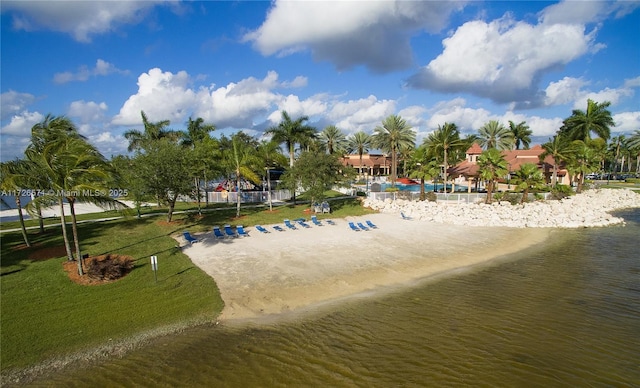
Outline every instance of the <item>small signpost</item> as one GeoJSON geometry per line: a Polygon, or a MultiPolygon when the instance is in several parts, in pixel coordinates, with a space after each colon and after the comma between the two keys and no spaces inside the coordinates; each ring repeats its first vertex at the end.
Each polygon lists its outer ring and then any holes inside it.
{"type": "Polygon", "coordinates": [[[157,282],[157,271],[158,267],[157,260],[157,256],[154,255],[150,257],[151,259],[151,263],[152,269],[154,272],[154,276],[156,284],[157,282]]]}

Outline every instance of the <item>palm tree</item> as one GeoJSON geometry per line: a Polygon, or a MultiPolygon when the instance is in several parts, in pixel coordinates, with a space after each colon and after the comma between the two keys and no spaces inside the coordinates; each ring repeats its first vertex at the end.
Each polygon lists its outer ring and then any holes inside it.
{"type": "Polygon", "coordinates": [[[561,134],[557,134],[546,143],[542,144],[543,152],[539,157],[541,162],[548,156],[553,157],[553,168],[551,185],[555,187],[557,183],[557,174],[560,163],[565,162],[571,157],[571,150],[570,143],[565,136],[561,134]]]}
{"type": "Polygon", "coordinates": [[[633,134],[629,137],[628,141],[628,145],[630,150],[636,157],[636,174],[640,172],[640,130],[635,130],[633,134]]]}
{"type": "Polygon", "coordinates": [[[492,200],[492,194],[497,180],[509,173],[507,162],[501,152],[495,148],[490,148],[482,153],[478,158],[479,174],[480,178],[487,181],[487,194],[486,203],[490,204],[492,200]]]}
{"type": "Polygon", "coordinates": [[[28,183],[30,175],[34,172],[27,160],[14,160],[12,161],[4,162],[0,164],[0,188],[3,193],[8,192],[14,195],[23,237],[26,246],[30,248],[31,244],[27,235],[21,200],[22,195],[28,193],[23,190],[29,190],[30,187],[28,183]]]}
{"type": "Polygon", "coordinates": [[[263,141],[257,146],[257,154],[261,161],[261,165],[265,167],[265,173],[266,177],[268,194],[269,210],[272,211],[273,209],[272,205],[270,172],[271,168],[286,165],[286,157],[281,153],[279,144],[274,141],[263,141]]]}
{"type": "Polygon", "coordinates": [[[426,199],[425,186],[425,180],[434,179],[440,174],[440,164],[429,153],[426,146],[422,145],[415,150],[409,163],[408,177],[420,179],[420,200],[423,201],[426,199]]]}
{"type": "Polygon", "coordinates": [[[260,184],[261,180],[260,176],[254,171],[260,171],[262,168],[262,161],[258,155],[254,144],[244,141],[240,135],[236,134],[231,137],[233,151],[231,163],[236,180],[237,192],[237,206],[236,217],[240,217],[241,203],[241,192],[242,188],[241,184],[242,178],[246,178],[256,184],[260,184]]]}
{"type": "Polygon", "coordinates": [[[395,182],[397,178],[397,160],[399,151],[403,148],[408,147],[413,147],[415,144],[416,133],[406,121],[399,116],[395,115],[390,115],[382,122],[382,126],[376,127],[371,139],[372,146],[376,147],[386,152],[391,155],[391,176],[392,186],[395,186],[395,182]]]}
{"type": "Polygon", "coordinates": [[[289,155],[289,167],[293,167],[294,162],[295,144],[304,144],[310,139],[314,138],[316,135],[316,129],[303,123],[309,119],[305,116],[300,117],[294,121],[290,117],[286,111],[282,111],[282,121],[276,126],[272,126],[265,131],[265,134],[271,134],[273,140],[280,144],[285,144],[289,155]]]}
{"type": "Polygon", "coordinates": [[[507,150],[511,149],[514,142],[513,135],[510,130],[496,120],[491,120],[479,129],[479,137],[480,145],[488,149],[495,148],[499,150],[507,150]]]}
{"type": "Polygon", "coordinates": [[[130,151],[145,149],[150,141],[158,140],[164,138],[168,138],[172,140],[177,140],[181,134],[177,132],[165,129],[170,123],[169,119],[153,123],[149,122],[147,117],[143,110],[141,111],[141,115],[144,128],[144,132],[135,129],[131,129],[125,132],[124,136],[129,142],[128,151],[130,151]]]}
{"type": "Polygon", "coordinates": [[[514,173],[513,182],[516,186],[517,189],[522,190],[522,197],[520,203],[524,203],[527,199],[530,190],[539,190],[544,183],[544,178],[540,170],[536,164],[530,163],[525,163],[514,173]]]}
{"type": "MultiPolygon", "coordinates": [[[[215,131],[215,126],[212,124],[205,124],[203,119],[199,117],[194,121],[190,116],[187,123],[187,130],[179,132],[181,139],[181,143],[183,146],[190,147],[192,151],[196,151],[196,145],[202,144],[206,139],[210,139],[210,132],[215,131]]],[[[201,215],[201,195],[200,180],[201,176],[204,176],[204,181],[206,184],[206,173],[208,165],[209,153],[194,152],[194,165],[193,174],[196,199],[197,197],[198,214],[201,215]]]]}
{"type": "MultiPolygon", "coordinates": [[[[82,260],[75,208],[76,202],[89,202],[104,208],[124,208],[124,205],[110,197],[107,185],[111,180],[111,169],[104,157],[91,145],[86,140],[76,137],[65,136],[47,144],[40,153],[35,153],[33,148],[27,149],[26,154],[29,160],[35,163],[39,169],[49,179],[50,188],[54,194],[36,198],[31,203],[45,202],[50,203],[52,195],[57,197],[61,212],[62,223],[65,223],[64,219],[63,202],[67,202],[70,210],[72,230],[79,275],[83,275],[82,260]]],[[[73,259],[73,252],[67,251],[68,257],[73,259]]],[[[67,229],[63,225],[63,231],[67,229]]],[[[65,245],[70,248],[69,244],[65,245]]]]}
{"type": "Polygon", "coordinates": [[[361,174],[362,172],[363,158],[363,154],[369,151],[369,147],[371,146],[371,137],[363,131],[360,131],[353,134],[347,138],[347,152],[352,153],[357,153],[359,156],[359,168],[361,174]]]}
{"type": "Polygon", "coordinates": [[[571,157],[567,165],[572,174],[576,175],[577,185],[576,192],[581,193],[584,182],[584,176],[597,168],[598,164],[598,157],[594,149],[595,148],[589,144],[594,140],[587,141],[575,140],[571,143],[571,157]]]}
{"type": "Polygon", "coordinates": [[[329,154],[333,154],[334,152],[343,153],[347,146],[347,141],[346,137],[342,131],[334,125],[326,126],[320,134],[320,139],[321,143],[325,146],[329,154]]]}
{"type": "Polygon", "coordinates": [[[516,124],[510,120],[509,123],[509,130],[511,133],[514,140],[514,145],[516,150],[520,150],[520,145],[522,144],[524,149],[529,149],[529,144],[530,146],[532,132],[529,127],[524,120],[518,124],[516,124]]]}
{"type": "Polygon", "coordinates": [[[441,160],[443,164],[444,173],[444,190],[446,193],[446,186],[448,178],[447,173],[450,161],[454,163],[458,160],[452,160],[452,155],[460,156],[460,153],[454,152],[463,148],[468,148],[467,142],[460,138],[460,134],[455,123],[449,123],[445,122],[442,126],[439,125],[437,130],[429,134],[423,142],[423,144],[431,155],[443,156],[441,160]]]}
{"type": "Polygon", "coordinates": [[[580,140],[585,141],[590,139],[592,132],[604,140],[608,140],[610,136],[610,127],[616,126],[608,108],[611,104],[608,100],[602,103],[598,103],[588,98],[587,105],[587,110],[583,111],[577,109],[572,111],[572,115],[568,118],[564,120],[562,131],[568,133],[571,140],[580,140]]]}

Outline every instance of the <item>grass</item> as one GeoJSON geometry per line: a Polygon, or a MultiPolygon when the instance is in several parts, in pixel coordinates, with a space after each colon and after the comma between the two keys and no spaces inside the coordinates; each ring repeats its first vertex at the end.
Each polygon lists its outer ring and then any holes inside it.
{"type": "MultiPolygon", "coordinates": [[[[71,282],[62,267],[65,257],[33,261],[29,256],[40,249],[63,246],[59,227],[48,227],[45,234],[38,234],[37,229],[28,231],[34,247],[24,248],[20,231],[1,233],[0,289],[2,298],[0,321],[1,364],[3,371],[25,368],[70,354],[90,350],[111,342],[124,341],[130,338],[165,327],[182,326],[214,321],[224,306],[214,280],[197,267],[176,247],[177,243],[171,236],[178,235],[186,228],[192,232],[210,232],[213,225],[246,225],[282,223],[285,218],[309,217],[308,204],[275,206],[273,211],[260,207],[242,207],[241,218],[236,218],[235,207],[227,206],[205,212],[201,217],[194,212],[177,214],[171,224],[166,223],[164,214],[153,217],[123,219],[78,225],[83,253],[94,255],[112,253],[133,256],[135,265],[130,274],[114,283],[95,286],[82,286],[71,282]],[[156,284],[149,259],[151,255],[158,255],[158,280],[156,284]]],[[[373,211],[363,208],[358,199],[338,199],[331,201],[332,215],[318,215],[319,219],[368,214],[373,211]]],[[[183,204],[181,210],[194,210],[197,204],[183,204]]],[[[94,215],[87,215],[87,219],[100,217],[94,215]]]]}

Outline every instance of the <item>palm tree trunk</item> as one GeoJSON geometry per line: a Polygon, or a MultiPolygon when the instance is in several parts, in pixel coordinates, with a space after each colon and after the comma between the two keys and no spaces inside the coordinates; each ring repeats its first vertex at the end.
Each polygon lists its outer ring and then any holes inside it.
{"type": "Polygon", "coordinates": [[[492,200],[493,185],[493,181],[491,180],[489,180],[487,184],[487,191],[486,204],[491,204],[492,200]]]}
{"type": "Polygon", "coordinates": [[[444,185],[443,192],[447,194],[447,190],[446,186],[448,177],[447,175],[448,165],[447,159],[448,161],[448,150],[445,146],[444,151],[444,168],[443,177],[444,185]]]}
{"type": "Polygon", "coordinates": [[[557,164],[555,164],[553,165],[552,182],[552,186],[554,186],[554,188],[557,184],[557,164]]]}
{"type": "Polygon", "coordinates": [[[237,178],[237,202],[236,217],[238,218],[240,217],[241,201],[241,191],[240,182],[241,184],[240,177],[240,172],[238,171],[236,171],[237,178]]]}
{"type": "Polygon", "coordinates": [[[425,201],[426,197],[425,190],[425,181],[424,177],[421,177],[420,180],[420,199],[421,201],[425,201]]]}
{"type": "Polygon", "coordinates": [[[528,196],[528,187],[524,189],[520,203],[520,204],[524,204],[528,196]]]}
{"type": "Polygon", "coordinates": [[[270,173],[268,168],[267,170],[267,186],[268,192],[269,210],[273,212],[272,203],[271,188],[270,173]]]}
{"type": "Polygon", "coordinates": [[[78,234],[77,225],[77,221],[74,206],[75,199],[71,198],[67,198],[69,204],[72,222],[72,231],[76,252],[78,272],[79,275],[82,276],[84,275],[83,266],[78,234]]]}
{"type": "Polygon", "coordinates": [[[39,228],[40,234],[44,234],[44,221],[42,215],[42,210],[40,205],[38,203],[36,206],[38,217],[39,228]]]}
{"type": "Polygon", "coordinates": [[[73,261],[74,259],[70,244],[66,227],[66,223],[63,204],[63,199],[61,196],[59,199],[60,213],[61,225],[64,243],[65,243],[65,248],[67,253],[68,261],[73,261]]]}
{"type": "Polygon", "coordinates": [[[26,231],[26,227],[24,222],[24,218],[22,210],[20,196],[16,194],[15,199],[18,211],[19,217],[23,238],[27,247],[30,247],[31,245],[26,231]]]}

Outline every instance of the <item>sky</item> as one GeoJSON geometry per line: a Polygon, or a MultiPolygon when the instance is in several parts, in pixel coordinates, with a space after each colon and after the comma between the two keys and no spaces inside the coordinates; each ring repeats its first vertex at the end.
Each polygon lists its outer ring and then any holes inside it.
{"type": "Polygon", "coordinates": [[[640,128],[640,1],[565,1],[283,1],[1,1],[1,89],[0,158],[4,161],[21,157],[29,141],[31,127],[49,114],[70,117],[80,130],[106,157],[127,153],[128,142],[122,134],[129,129],[142,130],[141,110],[152,122],[171,120],[170,129],[185,130],[187,119],[200,117],[217,127],[212,136],[229,135],[241,131],[264,140],[264,130],[279,123],[283,109],[294,119],[304,115],[317,130],[333,124],[348,135],[362,130],[370,134],[390,114],[400,115],[416,131],[418,146],[428,134],[447,122],[456,124],[463,135],[474,133],[489,120],[526,122],[533,132],[533,145],[548,141],[574,109],[586,110],[587,100],[608,101],[616,126],[611,128],[612,136],[627,135],[640,128]]]}

